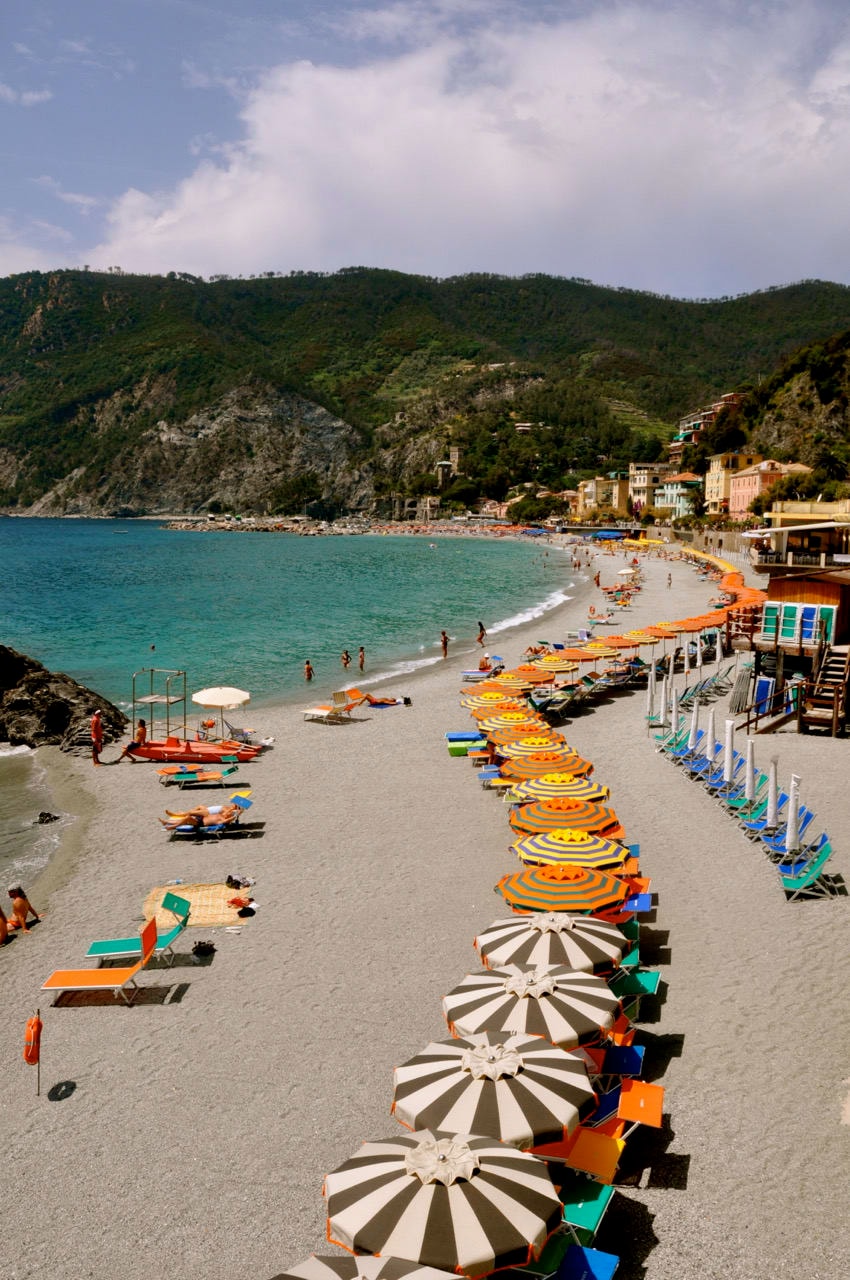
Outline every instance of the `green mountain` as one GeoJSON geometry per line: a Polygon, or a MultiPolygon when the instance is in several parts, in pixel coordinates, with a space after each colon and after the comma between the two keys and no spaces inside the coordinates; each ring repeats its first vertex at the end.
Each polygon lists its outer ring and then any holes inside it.
{"type": "Polygon", "coordinates": [[[509,481],[527,480],[560,488],[568,477],[657,455],[680,414],[744,383],[770,377],[781,356],[850,327],[850,288],[811,281],[727,300],[690,302],[552,277],[466,276],[442,281],[357,267],[337,273],[206,281],[175,273],[166,278],[83,271],[24,274],[0,280],[0,507],[49,514],[222,509],[288,511],[319,499],[336,507],[362,507],[393,491],[415,493],[431,486],[434,465],[452,445],[461,450],[462,489],[499,496],[509,481]],[[532,424],[522,435],[516,422],[532,424]]]}

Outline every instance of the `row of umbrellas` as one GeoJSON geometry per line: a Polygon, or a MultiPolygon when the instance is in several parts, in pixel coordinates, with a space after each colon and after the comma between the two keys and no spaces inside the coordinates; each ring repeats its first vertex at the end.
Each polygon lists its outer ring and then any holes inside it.
{"type": "Polygon", "coordinates": [[[491,923],[473,941],[482,969],[467,975],[443,1000],[443,1011],[453,1038],[432,1042],[395,1071],[392,1113],[409,1132],[367,1143],[325,1178],[329,1240],[352,1252],[382,1257],[312,1258],[282,1274],[306,1280],[438,1280],[452,1275],[483,1276],[498,1268],[529,1264],[562,1221],[562,1204],[545,1163],[530,1152],[571,1134],[597,1106],[582,1046],[613,1027],[621,1006],[602,974],[618,966],[628,943],[616,924],[594,913],[620,909],[630,890],[626,880],[610,872],[626,868],[630,854],[606,787],[591,780],[592,765],[547,726],[517,694],[554,674],[542,663],[465,691],[464,703],[501,758],[501,772],[514,782],[511,821],[515,852],[531,866],[501,879],[497,887],[514,914],[491,923]]]}

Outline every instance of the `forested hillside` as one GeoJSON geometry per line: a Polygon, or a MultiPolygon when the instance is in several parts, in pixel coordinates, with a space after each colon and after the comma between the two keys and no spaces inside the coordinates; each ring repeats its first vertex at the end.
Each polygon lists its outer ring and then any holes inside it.
{"type": "Polygon", "coordinates": [[[462,448],[462,469],[474,488],[498,496],[509,478],[558,485],[580,473],[657,453],[681,413],[743,383],[770,380],[779,359],[801,346],[850,327],[850,288],[812,281],[730,300],[689,302],[550,277],[469,276],[441,281],[358,267],[332,275],[304,274],[248,280],[144,277],[84,271],[26,274],[0,280],[0,505],[11,511],[199,510],[211,503],[283,511],[320,496],[340,506],[367,506],[373,496],[390,491],[416,492],[450,443],[462,448]],[[532,434],[517,435],[515,422],[533,422],[532,434]]]}

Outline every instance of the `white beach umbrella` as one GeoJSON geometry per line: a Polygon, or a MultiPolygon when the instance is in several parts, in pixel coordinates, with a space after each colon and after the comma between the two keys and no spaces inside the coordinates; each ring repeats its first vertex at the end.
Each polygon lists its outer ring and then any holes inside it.
{"type": "Polygon", "coordinates": [[[692,709],[690,731],[687,746],[689,753],[695,752],[697,748],[699,728],[699,700],[695,698],[692,709]]]}
{"type": "Polygon", "coordinates": [[[697,669],[701,671],[703,666],[703,651],[702,638],[700,634],[697,634],[696,638],[695,657],[695,664],[697,669]]]}
{"type": "Polygon", "coordinates": [[[747,739],[746,752],[744,795],[749,810],[753,803],[755,798],[755,773],[754,750],[754,740],[749,735],[747,739]]]}
{"type": "Polygon", "coordinates": [[[660,695],[659,723],[662,728],[666,727],[668,722],[667,714],[668,702],[668,675],[665,673],[662,679],[660,695]]]}
{"type": "Polygon", "coordinates": [[[711,764],[714,761],[717,753],[715,710],[713,706],[709,710],[708,724],[706,732],[706,748],[704,753],[711,764]]]}
{"type": "Polygon", "coordinates": [[[765,824],[767,831],[775,830],[778,825],[778,790],[777,767],[777,758],[773,757],[770,761],[768,772],[768,793],[765,824]]]}
{"type": "Polygon", "coordinates": [[[655,677],[656,665],[654,659],[650,666],[648,678],[646,705],[646,718],[648,723],[652,721],[654,716],[655,677]]]}
{"type": "Polygon", "coordinates": [[[723,768],[723,781],[727,787],[731,784],[734,774],[734,743],[735,723],[734,719],[725,719],[725,734],[723,768]]]}
{"type": "Polygon", "coordinates": [[[222,735],[224,723],[223,711],[236,709],[250,702],[250,693],[234,687],[224,686],[217,686],[203,689],[192,694],[192,701],[202,707],[219,710],[221,718],[222,735]]]}
{"type": "Polygon", "coordinates": [[[800,776],[792,774],[789,792],[785,840],[785,852],[790,853],[799,849],[799,792],[800,776]]]}
{"type": "Polygon", "coordinates": [[[679,697],[678,692],[674,687],[672,695],[671,724],[671,734],[674,740],[679,731],[680,719],[679,697]]]}

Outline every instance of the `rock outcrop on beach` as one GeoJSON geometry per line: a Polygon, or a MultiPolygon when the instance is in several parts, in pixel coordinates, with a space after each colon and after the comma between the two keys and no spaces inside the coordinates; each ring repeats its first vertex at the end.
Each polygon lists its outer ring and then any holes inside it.
{"type": "Polygon", "coordinates": [[[64,674],[51,672],[37,661],[0,644],[0,740],[26,746],[59,745],[63,751],[84,753],[90,749],[89,722],[94,709],[100,708],[104,729],[104,740],[108,742],[120,737],[128,719],[116,706],[64,674]]]}

